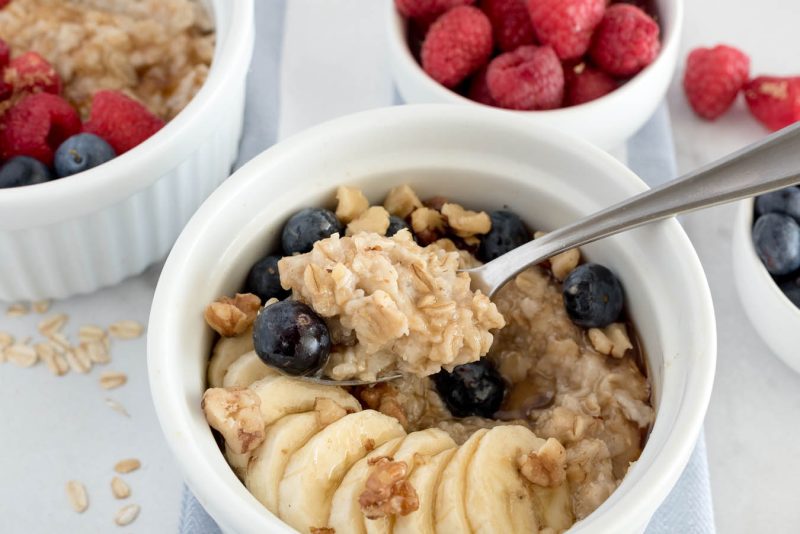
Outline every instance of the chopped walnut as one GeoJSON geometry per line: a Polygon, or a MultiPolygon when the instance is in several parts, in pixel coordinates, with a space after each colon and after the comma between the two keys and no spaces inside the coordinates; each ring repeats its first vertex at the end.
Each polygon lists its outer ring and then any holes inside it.
{"type": "Polygon", "coordinates": [[[538,450],[520,456],[517,461],[521,474],[528,480],[534,484],[545,487],[558,487],[566,480],[566,452],[563,446],[554,438],[550,438],[538,450]]]}
{"type": "Polygon", "coordinates": [[[337,190],[336,197],[338,202],[335,214],[345,224],[350,222],[357,218],[369,208],[369,201],[359,189],[343,186],[339,186],[337,190]]]}
{"type": "Polygon", "coordinates": [[[632,349],[633,346],[627,333],[626,326],[622,323],[614,323],[602,329],[593,328],[588,331],[588,336],[593,346],[599,353],[612,356],[615,358],[622,358],[628,350],[632,349]]]}
{"type": "Polygon", "coordinates": [[[260,397],[252,391],[246,388],[210,388],[204,393],[201,405],[209,425],[221,433],[230,449],[239,454],[251,452],[263,442],[265,435],[265,425],[260,410],[260,397]]]}
{"type": "Polygon", "coordinates": [[[410,214],[416,209],[422,207],[422,203],[416,194],[410,186],[404,185],[392,188],[384,201],[383,205],[390,214],[403,218],[407,217],[410,214]]]}
{"type": "Polygon", "coordinates": [[[309,528],[310,534],[335,534],[335,531],[336,532],[334,528],[326,527],[311,527],[309,528]]]}
{"type": "Polygon", "coordinates": [[[384,414],[395,418],[407,430],[409,430],[409,424],[407,415],[402,405],[397,399],[398,393],[394,387],[386,383],[380,383],[372,387],[365,388],[360,391],[359,396],[362,401],[368,408],[376,410],[384,414]]]}
{"type": "Polygon", "coordinates": [[[342,418],[348,413],[346,409],[332,399],[324,397],[319,397],[315,399],[314,410],[317,414],[317,418],[322,425],[326,426],[342,418]]]}
{"type": "Polygon", "coordinates": [[[225,337],[232,337],[240,335],[248,329],[253,323],[261,306],[260,297],[250,293],[242,294],[237,293],[234,298],[223,296],[207,306],[204,313],[205,320],[216,332],[225,337]]]}
{"type": "Polygon", "coordinates": [[[440,212],[430,208],[424,207],[415,210],[411,215],[411,222],[412,230],[423,244],[431,243],[437,240],[443,233],[445,229],[444,219],[440,212]]]}
{"type": "Polygon", "coordinates": [[[551,270],[556,279],[563,281],[571,271],[575,269],[579,263],[581,256],[578,248],[574,248],[553,256],[550,260],[551,270]]]}
{"type": "Polygon", "coordinates": [[[471,237],[477,234],[487,234],[491,229],[491,220],[488,214],[484,212],[478,212],[467,210],[458,204],[450,203],[445,203],[442,207],[441,212],[447,219],[448,224],[455,234],[463,238],[471,237]]]}
{"type": "Polygon", "coordinates": [[[350,222],[347,226],[346,235],[350,236],[362,232],[373,232],[381,235],[385,235],[390,223],[389,218],[389,214],[386,209],[380,206],[374,206],[369,208],[357,218],[350,222]]]}
{"type": "Polygon", "coordinates": [[[407,479],[409,472],[408,463],[401,461],[393,461],[385,456],[372,463],[372,471],[366,481],[364,490],[359,497],[359,504],[364,514],[367,519],[378,519],[383,517],[399,515],[406,515],[419,509],[419,499],[416,491],[407,479]]]}

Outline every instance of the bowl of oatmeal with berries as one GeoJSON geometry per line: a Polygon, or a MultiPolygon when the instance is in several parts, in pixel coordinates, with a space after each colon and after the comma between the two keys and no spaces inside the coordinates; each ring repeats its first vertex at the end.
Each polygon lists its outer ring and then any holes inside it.
{"type": "Polygon", "coordinates": [[[66,296],[106,286],[139,272],[166,253],[181,227],[204,197],[225,177],[235,157],[242,121],[244,84],[253,42],[252,1],[228,2],[197,0],[113,0],[12,0],[0,6],[0,211],[7,215],[0,223],[0,251],[8,261],[0,288],[0,300],[17,300],[66,296]],[[75,261],[62,261],[67,254],[75,261]]]}
{"type": "Polygon", "coordinates": [[[641,191],[644,186],[620,164],[585,144],[553,132],[534,134],[520,120],[497,120],[493,112],[437,106],[414,106],[363,113],[317,127],[268,151],[237,173],[197,212],[171,254],[156,292],[148,344],[151,385],[159,418],[191,488],[223,528],[233,531],[368,532],[448,532],[490,529],[505,532],[639,532],[680,475],[699,431],[713,378],[715,354],[713,316],[705,280],[686,237],[672,221],[563,253],[518,274],[491,298],[471,288],[467,268],[486,262],[579,216],[641,191]],[[370,380],[392,374],[400,377],[374,385],[352,386],[310,383],[308,377],[370,380]],[[677,267],[666,260],[677,253],[685,260],[677,267]]]}

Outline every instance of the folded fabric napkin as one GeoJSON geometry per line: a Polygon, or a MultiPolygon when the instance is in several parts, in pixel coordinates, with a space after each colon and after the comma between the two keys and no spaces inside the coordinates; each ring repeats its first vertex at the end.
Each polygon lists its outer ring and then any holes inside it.
{"type": "MultiPolygon", "coordinates": [[[[247,109],[238,167],[282,137],[341,114],[394,103],[396,98],[383,56],[381,2],[366,3],[361,0],[292,0],[258,0],[256,4],[256,47],[248,82],[247,109]],[[346,27],[331,40],[320,33],[346,27]],[[336,80],[329,79],[336,72],[336,80]]],[[[677,485],[651,520],[646,534],[711,534],[715,532],[705,443],[702,434],[689,462],[677,485]]],[[[615,153],[652,187],[675,177],[676,169],[667,106],[661,106],[654,116],[627,144],[615,153]]],[[[184,490],[180,523],[180,534],[219,534],[220,529],[189,491],[184,490]]]]}

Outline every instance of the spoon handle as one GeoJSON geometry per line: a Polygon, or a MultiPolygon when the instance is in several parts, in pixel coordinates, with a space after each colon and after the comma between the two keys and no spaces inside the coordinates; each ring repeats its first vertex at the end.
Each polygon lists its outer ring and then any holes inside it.
{"type": "Polygon", "coordinates": [[[786,187],[800,182],[800,123],[796,123],[762,140],[686,175],[628,199],[545,235],[511,251],[484,265],[469,271],[474,289],[480,289],[490,296],[509,279],[531,265],[536,264],[559,253],[644,224],[687,212],[734,201],[786,187]]]}

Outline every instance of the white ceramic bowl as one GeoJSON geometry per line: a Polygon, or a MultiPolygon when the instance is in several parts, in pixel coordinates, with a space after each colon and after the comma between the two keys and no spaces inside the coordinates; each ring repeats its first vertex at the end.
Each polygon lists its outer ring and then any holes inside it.
{"type": "MultiPolygon", "coordinates": [[[[450,106],[401,106],[349,116],[306,131],[266,151],[236,173],[208,199],[186,227],[169,256],[157,289],[149,323],[148,358],[152,395],[165,436],[192,491],[227,532],[291,532],[251,496],[226,464],[200,409],[212,336],[201,315],[207,302],[240,289],[252,263],[277,245],[282,225],[289,215],[306,206],[332,205],[337,184],[360,186],[373,201],[381,201],[391,186],[409,182],[422,196],[444,195],[472,208],[495,209],[508,205],[536,229],[550,229],[647,189],[643,182],[611,156],[590,145],[545,127],[532,129],[524,118],[500,115],[487,109],[450,106]]],[[[643,339],[651,371],[657,417],[646,448],[617,491],[596,512],[573,529],[573,533],[639,533],[678,478],[689,457],[702,424],[713,381],[716,345],[714,316],[708,287],[696,254],[679,224],[672,220],[632,231],[583,248],[586,255],[615,269],[627,290],[627,303],[643,339]]]]}
{"type": "Polygon", "coordinates": [[[800,311],[779,288],[757,256],[752,239],[752,232],[754,209],[754,199],[748,199],[739,203],[733,232],[732,257],[734,276],[739,296],[746,314],[762,338],[772,351],[796,372],[800,371],[800,311]]]}
{"type": "MultiPolygon", "coordinates": [[[[613,92],[594,101],[568,108],[542,111],[515,111],[489,107],[498,114],[511,114],[525,117],[531,126],[549,126],[579,137],[606,149],[617,148],[643,126],[655,111],[665,95],[674,72],[678,55],[683,13],[683,0],[655,0],[660,12],[662,49],[656,60],[624,85],[613,92]]],[[[442,86],[427,75],[411,53],[406,40],[406,21],[395,9],[393,0],[384,0],[386,7],[386,18],[390,68],[400,94],[407,103],[445,103],[486,107],[442,86]]]]}
{"type": "Polygon", "coordinates": [[[136,148],[103,165],[79,174],[39,185],[0,190],[0,256],[2,263],[0,282],[0,301],[64,297],[114,284],[141,271],[166,255],[180,231],[200,204],[229,174],[237,153],[243,118],[246,76],[252,54],[254,35],[253,0],[210,0],[205,3],[213,14],[217,36],[214,58],[206,83],[183,111],[156,134],[136,148]]]}

